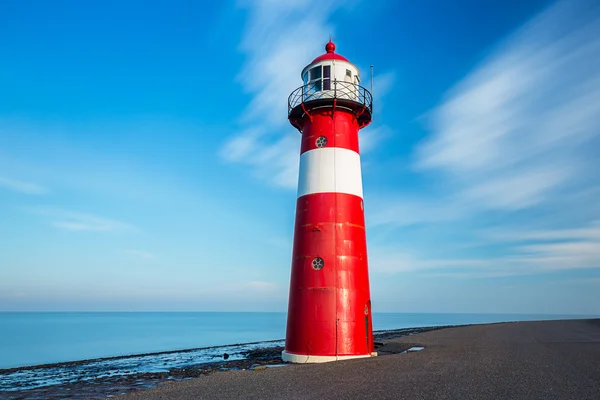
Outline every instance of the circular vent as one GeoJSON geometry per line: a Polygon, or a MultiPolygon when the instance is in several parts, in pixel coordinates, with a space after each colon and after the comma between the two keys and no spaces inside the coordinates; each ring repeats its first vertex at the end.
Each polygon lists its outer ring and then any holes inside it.
{"type": "Polygon", "coordinates": [[[325,147],[327,143],[327,138],[324,136],[319,136],[321,137],[317,138],[316,143],[317,147],[320,148],[325,147]]]}
{"type": "Polygon", "coordinates": [[[321,270],[324,266],[324,261],[322,258],[318,257],[317,257],[312,260],[312,267],[316,270],[321,270]]]}

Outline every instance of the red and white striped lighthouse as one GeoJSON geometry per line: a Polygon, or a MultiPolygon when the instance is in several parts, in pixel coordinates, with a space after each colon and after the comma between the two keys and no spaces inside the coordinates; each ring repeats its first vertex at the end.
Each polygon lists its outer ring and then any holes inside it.
{"type": "Polygon", "coordinates": [[[290,95],[288,104],[289,122],[302,133],[300,163],[285,349],[282,354],[283,361],[298,363],[325,362],[352,358],[369,357],[374,354],[362,183],[358,131],[371,122],[372,108],[372,96],[360,83],[359,69],[344,57],[335,53],[335,46],[330,40],[325,47],[326,53],[313,60],[301,73],[304,84],[290,95]]]}

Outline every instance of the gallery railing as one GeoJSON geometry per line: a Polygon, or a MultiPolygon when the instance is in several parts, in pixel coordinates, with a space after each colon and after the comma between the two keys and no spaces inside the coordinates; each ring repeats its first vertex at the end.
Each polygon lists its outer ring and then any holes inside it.
{"type": "Polygon", "coordinates": [[[350,102],[353,106],[357,106],[367,109],[370,115],[372,112],[372,95],[367,89],[359,85],[347,82],[325,79],[319,79],[319,80],[308,83],[298,88],[291,93],[288,99],[288,116],[290,116],[295,108],[303,104],[319,100],[336,99],[345,103],[350,102]]]}

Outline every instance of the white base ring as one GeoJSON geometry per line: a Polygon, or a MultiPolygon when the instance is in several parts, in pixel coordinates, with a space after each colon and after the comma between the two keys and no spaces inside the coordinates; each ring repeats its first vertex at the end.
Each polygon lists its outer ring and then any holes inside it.
{"type": "Polygon", "coordinates": [[[303,355],[299,354],[289,353],[284,350],[282,353],[282,359],[284,362],[299,363],[320,363],[353,359],[363,358],[367,358],[378,355],[376,353],[361,355],[345,355],[329,356],[307,355],[303,355]]]}

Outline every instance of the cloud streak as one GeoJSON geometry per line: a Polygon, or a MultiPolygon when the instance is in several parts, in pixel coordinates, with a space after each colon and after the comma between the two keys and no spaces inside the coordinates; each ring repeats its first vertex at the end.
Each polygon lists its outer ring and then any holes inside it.
{"type": "MultiPolygon", "coordinates": [[[[287,99],[290,93],[301,85],[300,71],[315,55],[319,48],[334,30],[328,22],[330,16],[342,3],[338,1],[288,1],[282,2],[263,0],[241,3],[248,10],[248,19],[239,50],[246,55],[246,60],[237,78],[244,89],[252,98],[240,117],[240,124],[253,126],[253,129],[245,129],[227,141],[220,150],[220,155],[225,161],[249,166],[257,178],[279,187],[295,189],[297,185],[299,162],[300,135],[287,122],[287,99]]],[[[371,129],[365,138],[361,138],[361,148],[367,151],[374,147],[376,139],[381,139],[386,129],[371,129]]],[[[384,95],[394,83],[395,75],[389,72],[377,77],[375,85],[384,95]]],[[[380,103],[375,103],[376,107],[380,108],[380,103]]]]}
{"type": "Polygon", "coordinates": [[[9,178],[0,176],[0,187],[5,189],[20,193],[32,195],[43,195],[49,192],[46,188],[34,183],[9,178]]]}
{"type": "Polygon", "coordinates": [[[241,3],[248,10],[248,18],[240,49],[246,56],[246,60],[237,79],[247,93],[251,94],[252,98],[240,117],[240,124],[253,125],[253,129],[244,130],[226,142],[220,152],[221,157],[226,161],[250,166],[256,177],[277,186],[292,189],[297,186],[300,135],[289,125],[287,119],[287,98],[292,91],[301,84],[299,72],[314,55],[315,43],[322,43],[332,29],[327,24],[326,20],[336,5],[334,1],[304,1],[276,2],[268,0],[241,3]]]}
{"type": "Polygon", "coordinates": [[[41,207],[30,209],[32,213],[44,216],[50,221],[52,225],[58,228],[70,231],[75,231],[104,232],[108,233],[127,232],[136,232],[140,230],[136,227],[127,223],[91,214],[71,211],[67,210],[41,207]]]}
{"type": "Polygon", "coordinates": [[[543,202],[558,191],[569,187],[573,179],[584,179],[585,183],[598,182],[597,174],[589,172],[589,167],[581,160],[592,161],[588,147],[600,134],[600,70],[591,66],[600,64],[600,14],[597,6],[586,12],[585,2],[559,2],[532,20],[497,49],[495,53],[454,88],[442,104],[429,114],[434,133],[417,148],[416,168],[422,171],[437,171],[443,173],[464,200],[484,208],[506,210],[527,208],[543,202]]]}
{"type": "Polygon", "coordinates": [[[507,231],[485,231],[478,233],[484,240],[479,244],[490,245],[499,245],[505,248],[502,254],[476,258],[443,258],[423,257],[417,252],[406,249],[393,249],[385,247],[375,247],[370,250],[370,263],[373,271],[386,274],[392,274],[402,272],[417,272],[432,276],[483,278],[505,277],[563,271],[578,269],[600,269],[600,222],[597,221],[576,229],[560,229],[507,231]]]}
{"type": "Polygon", "coordinates": [[[486,59],[448,92],[439,105],[425,115],[430,134],[413,150],[413,172],[427,184],[427,191],[415,196],[403,195],[380,197],[368,221],[375,227],[382,225],[400,227],[434,225],[443,233],[435,234],[428,241],[460,244],[446,233],[455,231],[481,242],[481,246],[493,248],[493,253],[475,258],[436,256],[435,247],[425,254],[415,250],[401,252],[388,248],[379,248],[372,252],[374,269],[389,273],[412,271],[468,277],[493,277],[544,273],[576,269],[600,269],[600,245],[598,225],[588,222],[600,219],[597,195],[600,184],[598,149],[600,144],[600,70],[595,66],[600,65],[600,6],[590,1],[559,1],[536,16],[497,46],[486,59]],[[496,228],[492,236],[487,230],[491,224],[496,228]]]}
{"type": "MultiPolygon", "coordinates": [[[[433,203],[436,209],[430,208],[436,214],[474,214],[488,210],[511,212],[560,202],[562,207],[591,198],[600,186],[600,176],[594,172],[600,168],[600,162],[594,149],[600,144],[600,70],[591,66],[600,64],[600,11],[598,6],[583,1],[559,2],[537,16],[502,43],[486,59],[451,90],[440,104],[426,115],[431,134],[415,148],[413,169],[424,179],[435,178],[435,195],[404,201],[403,197],[388,201],[387,207],[410,209],[433,203]]],[[[416,212],[427,222],[432,219],[426,213],[416,212]]]]}
{"type": "Polygon", "coordinates": [[[133,256],[140,258],[149,260],[150,259],[155,259],[156,257],[154,254],[149,252],[137,250],[127,250],[126,253],[133,256]]]}

